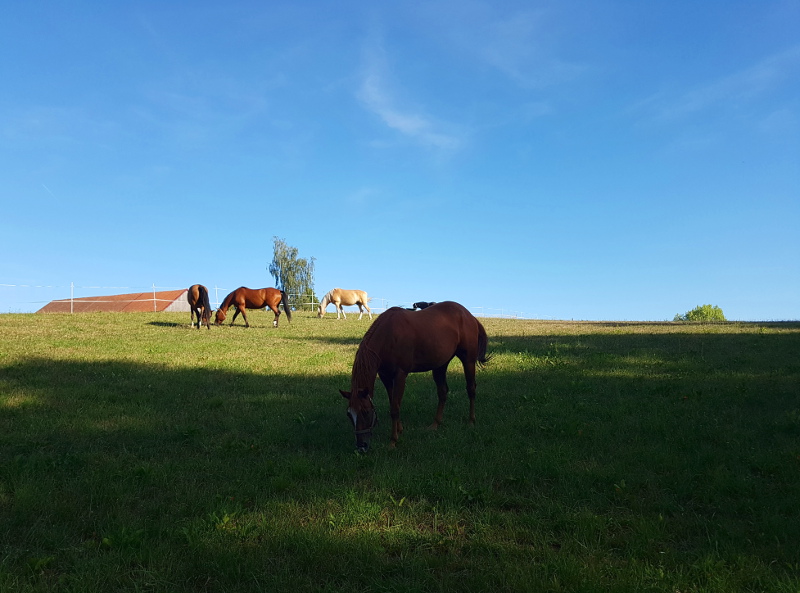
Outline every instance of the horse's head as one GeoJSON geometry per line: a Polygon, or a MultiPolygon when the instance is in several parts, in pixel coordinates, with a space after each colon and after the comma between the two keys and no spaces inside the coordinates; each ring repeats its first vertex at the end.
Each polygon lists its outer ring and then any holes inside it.
{"type": "Polygon", "coordinates": [[[353,425],[356,438],[356,448],[361,453],[365,453],[369,448],[373,428],[377,425],[378,421],[377,413],[374,407],[371,395],[367,389],[359,389],[357,392],[353,393],[340,390],[341,395],[348,400],[349,404],[346,412],[353,425]]]}
{"type": "Polygon", "coordinates": [[[226,313],[221,309],[217,309],[215,316],[215,324],[218,325],[222,324],[226,318],[226,313]]]}

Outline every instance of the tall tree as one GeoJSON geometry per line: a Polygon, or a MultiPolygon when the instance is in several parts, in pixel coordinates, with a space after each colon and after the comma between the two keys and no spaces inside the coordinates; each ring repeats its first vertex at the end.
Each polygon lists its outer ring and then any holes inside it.
{"type": "Polygon", "coordinates": [[[298,249],[289,245],[282,239],[274,236],[273,260],[267,269],[275,280],[276,287],[284,291],[295,308],[300,309],[313,309],[313,304],[316,300],[313,279],[315,258],[306,259],[298,257],[298,249]]]}

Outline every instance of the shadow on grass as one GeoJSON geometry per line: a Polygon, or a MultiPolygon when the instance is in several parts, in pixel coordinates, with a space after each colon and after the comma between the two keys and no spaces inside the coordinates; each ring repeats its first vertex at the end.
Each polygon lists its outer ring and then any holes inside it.
{"type": "Polygon", "coordinates": [[[174,322],[151,321],[146,324],[153,326],[160,327],[170,327],[170,328],[186,326],[188,328],[192,329],[189,323],[186,324],[174,322]]]}
{"type": "MultiPolygon", "coordinates": [[[[629,566],[660,567],[673,580],[657,584],[690,588],[710,570],[738,577],[750,573],[768,585],[796,583],[800,527],[793,520],[800,491],[800,428],[798,336],[759,334],[596,334],[586,335],[489,336],[494,361],[478,374],[477,427],[467,428],[463,378],[454,362],[444,428],[434,434],[423,430],[435,410],[435,391],[429,374],[411,376],[403,409],[405,432],[395,452],[385,447],[389,426],[385,395],[379,386],[376,403],[382,416],[371,454],[359,457],[352,454],[353,438],[338,391],[348,377],[310,373],[264,375],[206,368],[179,369],[122,361],[66,361],[38,358],[0,368],[0,532],[4,533],[4,574],[30,574],[31,560],[52,558],[59,574],[88,575],[102,565],[109,579],[120,563],[143,567],[137,579],[163,578],[224,588],[256,582],[286,584],[296,577],[299,590],[375,585],[385,572],[415,588],[454,590],[536,582],[546,586],[553,573],[569,584],[568,567],[601,585],[641,584],[629,566]],[[362,571],[340,563],[357,548],[374,568],[362,571]]],[[[360,338],[304,338],[350,346],[360,338]]]]}
{"type": "Polygon", "coordinates": [[[677,364],[684,373],[695,371],[704,374],[686,377],[690,380],[704,377],[709,369],[717,372],[769,374],[797,373],[800,368],[800,360],[796,355],[796,349],[800,343],[800,335],[796,333],[714,333],[617,333],[570,335],[537,335],[531,336],[489,335],[489,349],[492,354],[515,356],[521,355],[541,359],[545,366],[558,360],[563,364],[568,362],[584,370],[606,371],[616,365],[629,366],[633,374],[645,378],[652,377],[654,371],[668,371],[677,364]]]}
{"type": "Polygon", "coordinates": [[[312,336],[285,336],[285,340],[291,340],[301,342],[317,342],[323,344],[341,345],[348,346],[357,346],[361,343],[363,336],[352,337],[312,336]]]}

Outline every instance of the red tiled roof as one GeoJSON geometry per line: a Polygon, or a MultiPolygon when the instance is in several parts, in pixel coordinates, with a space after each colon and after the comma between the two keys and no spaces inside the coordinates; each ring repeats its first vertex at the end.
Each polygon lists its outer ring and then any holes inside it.
{"type": "Polygon", "coordinates": [[[180,298],[185,298],[186,289],[166,291],[138,293],[56,300],[52,301],[37,311],[37,313],[58,313],[115,312],[154,312],[163,311],[180,298]]]}

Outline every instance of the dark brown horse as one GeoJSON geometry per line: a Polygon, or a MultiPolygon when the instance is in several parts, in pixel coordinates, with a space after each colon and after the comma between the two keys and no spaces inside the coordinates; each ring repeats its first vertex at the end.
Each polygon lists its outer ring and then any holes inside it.
{"type": "Polygon", "coordinates": [[[448,366],[453,357],[458,357],[463,366],[470,405],[469,420],[475,423],[476,365],[488,362],[486,333],[480,322],[460,304],[446,300],[416,313],[395,306],[381,314],[366,333],[357,351],[353,365],[350,392],[339,391],[349,402],[347,413],[354,426],[357,449],[362,453],[368,449],[373,427],[377,424],[377,415],[373,403],[376,375],[380,378],[388,394],[392,424],[390,447],[394,447],[403,428],[400,418],[400,411],[407,375],[411,373],[433,371],[433,378],[436,384],[439,402],[432,428],[436,428],[441,424],[448,391],[446,376],[448,366]]]}
{"type": "Polygon", "coordinates": [[[200,284],[190,286],[187,292],[187,298],[190,309],[191,326],[194,328],[195,316],[197,320],[197,329],[200,329],[201,325],[205,325],[210,330],[211,309],[208,291],[206,287],[200,284]]]}
{"type": "Polygon", "coordinates": [[[281,314],[278,304],[282,304],[288,321],[291,322],[291,310],[285,292],[274,288],[251,289],[244,287],[240,287],[226,296],[216,313],[215,324],[220,325],[226,318],[228,309],[232,304],[236,309],[231,322],[232,326],[239,313],[243,317],[246,327],[250,327],[246,314],[246,309],[259,309],[267,307],[273,311],[275,315],[273,326],[278,328],[278,320],[281,314]]]}

